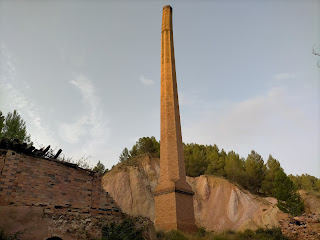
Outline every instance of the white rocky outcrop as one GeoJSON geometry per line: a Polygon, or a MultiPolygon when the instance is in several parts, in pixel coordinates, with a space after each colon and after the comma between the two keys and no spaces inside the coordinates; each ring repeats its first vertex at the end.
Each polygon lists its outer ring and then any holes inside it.
{"type": "MultiPolygon", "coordinates": [[[[276,200],[272,198],[262,198],[254,195],[244,190],[222,178],[210,176],[201,176],[195,178],[187,177],[187,180],[195,193],[194,198],[194,205],[196,222],[199,227],[204,227],[208,230],[213,230],[219,232],[227,230],[233,230],[256,229],[259,227],[267,228],[279,226],[278,219],[283,213],[275,206],[276,200]]],[[[105,190],[109,193],[122,209],[123,212],[133,215],[140,215],[148,217],[153,221],[155,217],[154,208],[154,201],[152,193],[157,185],[159,173],[159,159],[146,156],[132,161],[131,164],[120,164],[115,167],[103,177],[102,183],[105,190]]]]}

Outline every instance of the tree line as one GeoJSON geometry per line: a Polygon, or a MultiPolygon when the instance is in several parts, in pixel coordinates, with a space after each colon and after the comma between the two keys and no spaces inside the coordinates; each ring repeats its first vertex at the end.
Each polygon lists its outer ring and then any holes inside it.
{"type": "MultiPolygon", "coordinates": [[[[279,161],[270,154],[266,163],[265,163],[262,157],[256,151],[252,150],[246,158],[241,157],[236,152],[232,151],[227,152],[223,149],[220,150],[216,144],[212,145],[202,145],[194,143],[189,144],[183,144],[185,167],[187,176],[194,177],[202,175],[211,175],[225,178],[232,182],[253,193],[265,196],[270,196],[275,197],[278,201],[278,207],[283,211],[294,215],[298,215],[302,213],[304,209],[303,203],[297,190],[302,189],[313,191],[320,191],[320,179],[306,174],[299,176],[287,175],[281,166],[279,161]]],[[[143,137],[138,140],[131,150],[124,148],[119,158],[119,162],[124,162],[131,158],[144,154],[148,154],[155,157],[160,157],[160,142],[153,137],[143,137]]]]}
{"type": "MultiPolygon", "coordinates": [[[[192,143],[188,144],[183,144],[184,156],[186,172],[187,176],[196,177],[202,175],[210,175],[223,177],[240,186],[254,193],[277,198],[279,208],[284,211],[296,215],[300,214],[303,210],[303,204],[296,189],[302,189],[319,192],[320,190],[320,179],[306,174],[299,176],[287,175],[281,166],[279,161],[274,158],[270,154],[266,164],[258,153],[253,150],[248,154],[247,158],[240,158],[239,154],[233,151],[225,152],[223,148],[220,150],[216,144],[212,145],[202,145],[192,143]]],[[[24,143],[32,144],[30,135],[26,130],[26,123],[15,109],[12,114],[10,111],[5,117],[0,110],[0,138],[17,139],[24,143]]],[[[131,150],[124,148],[119,158],[119,162],[125,162],[130,159],[144,154],[148,154],[154,157],[160,157],[160,142],[153,137],[143,137],[138,140],[135,145],[132,146],[131,150]]],[[[103,174],[108,171],[100,161],[92,170],[103,174]]]]}
{"type": "Polygon", "coordinates": [[[295,186],[297,186],[298,189],[301,189],[313,192],[319,192],[320,194],[320,179],[317,178],[313,176],[306,174],[301,174],[303,175],[298,176],[300,175],[293,176],[295,175],[289,175],[289,177],[293,182],[295,186]]]}

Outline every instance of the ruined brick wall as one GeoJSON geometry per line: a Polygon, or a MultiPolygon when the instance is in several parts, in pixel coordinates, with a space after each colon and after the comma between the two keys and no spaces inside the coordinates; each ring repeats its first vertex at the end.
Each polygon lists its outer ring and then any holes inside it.
{"type": "Polygon", "coordinates": [[[0,177],[2,175],[2,171],[4,167],[4,163],[6,155],[6,151],[4,150],[0,150],[0,177]]]}
{"type": "Polygon", "coordinates": [[[0,227],[12,232],[19,230],[24,230],[30,232],[21,239],[44,239],[51,236],[56,235],[65,239],[82,239],[76,234],[79,234],[79,230],[86,231],[95,235],[99,235],[99,227],[111,221],[121,220],[123,216],[120,209],[107,192],[104,191],[101,186],[101,177],[96,173],[76,167],[74,164],[64,163],[59,161],[33,157],[22,154],[9,150],[0,150],[0,216],[5,216],[0,222],[0,227]],[[39,225],[35,230],[32,222],[37,223],[39,225]]]}

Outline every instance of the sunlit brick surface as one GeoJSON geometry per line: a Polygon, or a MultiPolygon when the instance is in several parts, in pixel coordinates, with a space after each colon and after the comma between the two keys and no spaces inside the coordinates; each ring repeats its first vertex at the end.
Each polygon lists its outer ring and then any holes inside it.
{"type": "Polygon", "coordinates": [[[194,222],[193,195],[191,188],[186,181],[185,167],[184,163],[180,119],[175,65],[173,39],[172,18],[172,8],[166,5],[163,9],[161,40],[161,118],[160,173],[160,181],[155,192],[155,221],[156,227],[161,228],[166,230],[175,229],[193,231],[196,227],[194,222]]]}

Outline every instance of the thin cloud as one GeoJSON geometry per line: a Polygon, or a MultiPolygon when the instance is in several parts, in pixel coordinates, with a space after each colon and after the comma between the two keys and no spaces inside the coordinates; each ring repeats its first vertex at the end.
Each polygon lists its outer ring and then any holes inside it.
{"type": "Polygon", "coordinates": [[[93,111],[96,111],[96,109],[98,106],[98,100],[95,94],[95,89],[91,81],[85,76],[81,74],[80,74],[76,76],[75,77],[74,79],[70,81],[70,84],[74,85],[80,92],[84,100],[89,103],[93,111]]]}
{"type": "MultiPolygon", "coordinates": [[[[319,130],[315,120],[309,118],[301,108],[302,107],[290,102],[291,93],[284,88],[280,87],[273,87],[260,96],[253,97],[239,102],[227,103],[223,106],[223,110],[215,111],[216,106],[212,106],[213,110],[205,112],[197,118],[185,123],[182,129],[183,133],[183,138],[185,142],[196,142],[200,144],[216,144],[228,151],[234,150],[244,157],[253,149],[259,152],[266,159],[270,153],[277,157],[285,169],[290,173],[294,165],[299,163],[298,159],[302,157],[312,159],[316,158],[317,152],[316,152],[318,141],[316,131],[314,127],[319,130]],[[303,150],[299,151],[299,147],[308,142],[308,151],[303,150]],[[293,147],[297,151],[292,151],[293,147]]],[[[305,169],[300,171],[306,171],[310,162],[306,162],[305,169]]]]}
{"type": "Polygon", "coordinates": [[[96,91],[94,86],[88,77],[81,74],[79,74],[72,79],[69,83],[72,85],[79,91],[83,100],[84,106],[86,110],[85,114],[76,121],[71,123],[62,123],[60,127],[60,135],[64,138],[66,142],[73,144],[78,142],[84,137],[100,138],[109,132],[105,121],[102,117],[102,113],[100,109],[100,105],[99,100],[95,93],[96,91]]]}
{"type": "MultiPolygon", "coordinates": [[[[27,130],[30,134],[33,141],[37,142],[41,142],[43,144],[56,144],[52,132],[44,122],[45,122],[41,116],[40,111],[36,104],[23,94],[19,87],[15,84],[16,80],[16,68],[4,44],[1,45],[0,56],[1,65],[0,72],[1,72],[0,79],[0,86],[1,96],[3,96],[5,105],[1,106],[1,110],[9,111],[13,111],[15,109],[19,111],[26,122],[27,130]]],[[[26,88],[29,85],[25,83],[23,84],[26,88]]]]}
{"type": "Polygon", "coordinates": [[[179,105],[182,106],[194,107],[199,108],[200,105],[202,109],[208,107],[208,103],[201,98],[201,94],[195,91],[191,91],[193,92],[180,92],[179,95],[179,105]]]}
{"type": "Polygon", "coordinates": [[[139,80],[141,83],[147,86],[154,85],[155,83],[155,81],[151,79],[147,78],[143,75],[140,75],[139,80]]]}
{"type": "MultiPolygon", "coordinates": [[[[264,94],[238,102],[230,103],[226,103],[222,110],[216,111],[208,111],[202,115],[199,124],[196,124],[197,130],[191,127],[194,123],[190,123],[190,128],[186,127],[190,131],[199,133],[200,139],[202,135],[207,141],[211,136],[223,143],[229,144],[232,143],[243,143],[249,141],[251,141],[252,137],[261,136],[269,136],[274,133],[275,129],[279,129],[281,124],[288,122],[299,125],[303,123],[305,119],[302,113],[298,111],[286,102],[287,94],[284,88],[278,87],[273,87],[264,94]]],[[[216,109],[218,108],[212,105],[212,109],[216,109]]],[[[199,139],[200,143],[204,141],[199,139]]]]}
{"type": "Polygon", "coordinates": [[[78,144],[76,151],[75,149],[68,153],[73,156],[78,157],[89,154],[99,158],[101,161],[106,154],[110,155],[110,151],[105,149],[108,144],[109,137],[111,130],[108,125],[108,123],[101,109],[99,97],[96,94],[96,88],[90,79],[86,76],[82,74],[78,74],[69,83],[79,91],[82,99],[83,105],[81,109],[85,110],[82,116],[76,121],[69,123],[60,123],[60,137],[70,144],[78,144]]]}
{"type": "Polygon", "coordinates": [[[31,140],[34,142],[36,147],[41,147],[44,145],[58,146],[62,148],[66,156],[70,156],[76,159],[85,156],[94,155],[95,160],[102,160],[107,156],[112,156],[113,148],[107,149],[106,148],[111,130],[100,106],[100,100],[96,94],[95,87],[88,77],[82,74],[78,74],[68,83],[80,92],[83,105],[80,109],[84,109],[85,113],[73,122],[58,122],[58,131],[53,131],[43,117],[40,106],[34,102],[22,92],[28,84],[19,84],[16,78],[17,72],[14,62],[11,59],[4,45],[1,45],[0,52],[0,95],[2,98],[0,104],[3,113],[17,109],[27,124],[27,129],[31,136],[31,140]],[[71,144],[78,143],[77,145],[66,147],[67,143],[71,144]]]}

